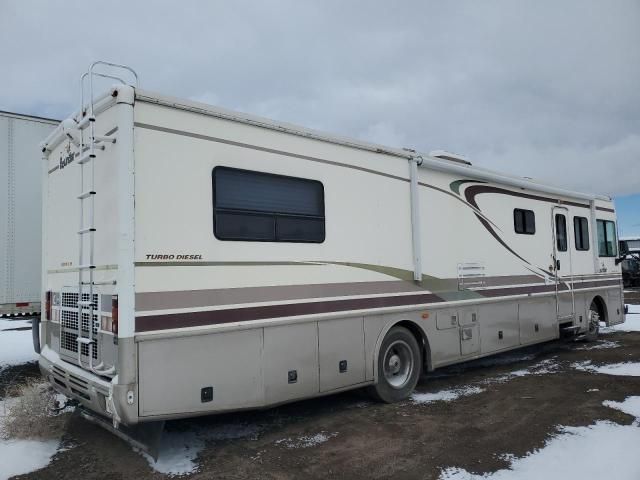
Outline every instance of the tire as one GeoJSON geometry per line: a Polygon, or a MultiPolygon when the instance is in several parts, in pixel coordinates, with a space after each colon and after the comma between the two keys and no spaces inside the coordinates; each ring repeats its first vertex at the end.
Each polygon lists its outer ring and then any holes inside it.
{"type": "Polygon", "coordinates": [[[419,344],[410,331],[403,327],[393,327],[386,335],[382,342],[378,355],[378,383],[369,388],[370,395],[376,400],[387,403],[394,403],[408,398],[415,388],[421,372],[422,358],[419,344]]]}
{"type": "Polygon", "coordinates": [[[590,306],[588,313],[588,329],[585,335],[585,340],[588,342],[595,342],[598,338],[600,317],[597,305],[594,300],[590,306]]]}

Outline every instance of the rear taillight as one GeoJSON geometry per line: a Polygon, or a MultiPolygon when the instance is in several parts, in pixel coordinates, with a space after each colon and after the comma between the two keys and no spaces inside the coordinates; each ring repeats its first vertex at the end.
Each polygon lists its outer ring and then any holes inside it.
{"type": "Polygon", "coordinates": [[[118,296],[113,294],[112,299],[112,317],[111,330],[114,335],[118,335],[118,296]]]}
{"type": "Polygon", "coordinates": [[[52,305],[52,294],[51,290],[46,292],[45,301],[45,317],[46,321],[51,319],[52,305]]]}

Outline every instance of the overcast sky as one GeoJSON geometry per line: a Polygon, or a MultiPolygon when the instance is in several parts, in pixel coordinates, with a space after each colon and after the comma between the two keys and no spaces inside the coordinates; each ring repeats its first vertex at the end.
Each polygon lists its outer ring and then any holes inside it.
{"type": "Polygon", "coordinates": [[[577,1],[321,1],[125,2],[0,0],[0,109],[63,118],[78,107],[78,78],[92,60],[102,59],[129,64],[139,72],[141,87],[389,145],[423,150],[445,149],[467,155],[475,164],[579,189],[617,195],[640,194],[640,0],[577,1]]]}

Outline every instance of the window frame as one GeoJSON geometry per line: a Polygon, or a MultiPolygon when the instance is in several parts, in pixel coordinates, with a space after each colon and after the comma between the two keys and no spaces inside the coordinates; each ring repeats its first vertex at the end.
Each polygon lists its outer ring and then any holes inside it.
{"type": "Polygon", "coordinates": [[[287,243],[320,244],[326,242],[326,214],[325,193],[324,184],[318,180],[279,174],[268,172],[218,165],[213,168],[211,173],[212,195],[212,213],[213,233],[215,238],[220,241],[270,243],[287,243]],[[321,202],[322,215],[291,214],[289,213],[249,210],[233,208],[216,207],[217,196],[216,191],[216,173],[222,170],[228,170],[267,177],[284,178],[300,181],[306,183],[314,183],[320,186],[321,202]],[[234,237],[222,237],[218,235],[217,228],[217,212],[230,215],[253,215],[273,218],[273,223],[274,229],[273,238],[263,239],[242,238],[234,237]],[[315,240],[304,240],[278,239],[277,226],[277,221],[278,217],[285,218],[297,218],[322,220],[322,235],[321,239],[315,240]]]}
{"type": "Polygon", "coordinates": [[[612,220],[600,219],[596,219],[596,225],[600,224],[604,225],[603,226],[604,239],[605,249],[607,245],[607,224],[613,224],[614,242],[612,243],[613,249],[613,254],[602,254],[600,251],[600,238],[599,231],[597,228],[598,238],[598,256],[602,258],[614,258],[618,256],[618,247],[617,243],[618,241],[617,235],[616,222],[612,220]]]}
{"type": "Polygon", "coordinates": [[[556,213],[554,218],[554,222],[556,245],[556,250],[559,252],[567,252],[568,248],[569,240],[568,242],[566,215],[561,213],[556,213]],[[562,217],[564,222],[563,226],[564,232],[564,249],[559,242],[558,227],[558,217],[562,217]]]}
{"type": "Polygon", "coordinates": [[[590,241],[589,222],[587,217],[577,216],[573,216],[574,232],[574,244],[576,251],[590,251],[590,241]],[[581,224],[583,219],[586,226],[586,234],[583,239],[582,230],[582,226],[580,226],[580,237],[581,241],[579,242],[577,225],[576,220],[578,220],[581,224]],[[584,246],[586,240],[586,248],[584,246]]]}
{"type": "Polygon", "coordinates": [[[536,231],[535,218],[535,212],[532,210],[518,208],[514,208],[513,212],[513,216],[514,230],[516,234],[529,235],[535,235],[536,231]],[[522,222],[523,230],[519,232],[518,228],[517,215],[522,213],[522,222]],[[527,214],[531,214],[531,217],[533,221],[532,226],[532,231],[528,231],[527,214]]]}

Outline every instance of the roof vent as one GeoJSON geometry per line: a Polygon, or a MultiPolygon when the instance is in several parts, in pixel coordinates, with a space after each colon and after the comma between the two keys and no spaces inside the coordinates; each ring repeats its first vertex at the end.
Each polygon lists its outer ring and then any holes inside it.
{"type": "Polygon", "coordinates": [[[462,155],[450,152],[443,150],[434,150],[429,152],[429,156],[450,161],[467,165],[472,165],[468,158],[462,155]]]}

